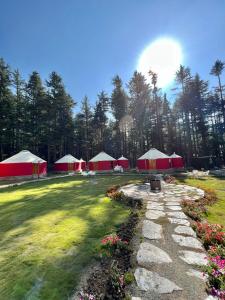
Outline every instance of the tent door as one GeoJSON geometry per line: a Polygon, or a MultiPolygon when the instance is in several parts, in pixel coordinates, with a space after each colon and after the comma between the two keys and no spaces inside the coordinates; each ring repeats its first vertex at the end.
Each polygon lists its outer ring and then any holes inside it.
{"type": "Polygon", "coordinates": [[[32,172],[33,175],[39,175],[39,164],[37,163],[33,163],[33,167],[32,172]]]}
{"type": "Polygon", "coordinates": [[[68,170],[69,172],[73,171],[73,163],[68,163],[68,170]]]}
{"type": "Polygon", "coordinates": [[[149,159],[149,169],[156,169],[156,160],[151,159],[150,161],[149,159]]]}
{"type": "Polygon", "coordinates": [[[93,162],[93,170],[96,171],[98,170],[98,162],[93,162]]]}

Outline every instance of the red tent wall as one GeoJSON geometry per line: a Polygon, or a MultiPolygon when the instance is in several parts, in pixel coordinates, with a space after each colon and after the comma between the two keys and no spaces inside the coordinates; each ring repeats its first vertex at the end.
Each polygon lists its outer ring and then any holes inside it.
{"type": "Polygon", "coordinates": [[[54,168],[55,171],[60,172],[70,172],[68,171],[72,172],[74,169],[74,163],[55,163],[54,168]]]}
{"type": "Polygon", "coordinates": [[[82,162],[81,163],[81,169],[84,170],[86,169],[86,162],[84,161],[82,162]]]}
{"type": "Polygon", "coordinates": [[[168,158],[162,158],[160,159],[156,159],[156,169],[169,169],[170,167],[170,159],[168,158]]]}
{"type": "Polygon", "coordinates": [[[161,159],[151,160],[156,162],[155,163],[151,164],[149,160],[143,159],[145,160],[137,160],[137,166],[139,170],[150,170],[159,169],[157,170],[164,169],[169,169],[170,167],[170,163],[169,158],[163,158],[161,159]],[[154,168],[153,166],[154,164],[154,168]]]}
{"type": "Polygon", "coordinates": [[[176,158],[171,158],[172,166],[172,168],[183,168],[184,166],[183,159],[180,157],[176,158]]]}
{"type": "Polygon", "coordinates": [[[117,165],[121,166],[125,169],[128,169],[129,167],[129,161],[127,160],[117,160],[117,165]]]}
{"type": "MultiPolygon", "coordinates": [[[[32,176],[34,172],[34,164],[32,163],[1,163],[0,166],[0,177],[6,177],[25,176],[32,176]]],[[[47,172],[47,163],[45,162],[38,164],[39,168],[39,175],[45,175],[47,172]]]]}
{"type": "Polygon", "coordinates": [[[88,167],[89,165],[89,170],[94,171],[104,171],[113,170],[113,169],[116,165],[116,161],[100,161],[98,162],[89,162],[88,167]]]}

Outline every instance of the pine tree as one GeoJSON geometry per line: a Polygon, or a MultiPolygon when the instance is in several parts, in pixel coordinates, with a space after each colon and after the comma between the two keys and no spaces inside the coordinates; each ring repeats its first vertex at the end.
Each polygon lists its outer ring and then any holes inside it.
{"type": "Polygon", "coordinates": [[[72,109],[76,103],[66,91],[62,79],[56,72],[52,72],[49,77],[49,80],[47,81],[48,93],[48,100],[51,106],[51,112],[49,125],[51,126],[49,130],[48,156],[49,161],[53,159],[54,162],[58,156],[59,158],[67,152],[71,152],[73,147],[73,134],[74,130],[73,115],[72,109]],[[52,153],[52,159],[50,159],[50,153],[52,153]]]}
{"type": "Polygon", "coordinates": [[[11,85],[12,81],[10,68],[9,67],[1,57],[0,60],[0,158],[1,160],[5,157],[12,153],[13,149],[12,145],[13,137],[13,96],[11,90],[11,85]]]}

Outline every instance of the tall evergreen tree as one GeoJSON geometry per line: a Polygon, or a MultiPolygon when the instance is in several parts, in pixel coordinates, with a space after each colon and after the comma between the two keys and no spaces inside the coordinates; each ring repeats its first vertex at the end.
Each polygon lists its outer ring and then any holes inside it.
{"type": "Polygon", "coordinates": [[[13,132],[13,96],[11,90],[11,82],[12,84],[11,72],[9,67],[1,57],[0,60],[0,158],[1,160],[5,157],[12,153],[13,147],[12,148],[13,132]]]}

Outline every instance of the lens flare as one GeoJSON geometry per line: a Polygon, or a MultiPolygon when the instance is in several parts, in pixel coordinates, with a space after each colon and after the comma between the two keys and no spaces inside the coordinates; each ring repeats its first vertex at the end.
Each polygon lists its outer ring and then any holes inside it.
{"type": "Polygon", "coordinates": [[[165,88],[172,83],[175,77],[175,74],[183,60],[182,49],[178,42],[171,38],[159,38],[146,47],[140,56],[137,66],[137,70],[143,74],[146,78],[149,83],[151,80],[149,74],[149,70],[154,71],[158,76],[158,81],[157,85],[161,88],[165,88]]]}

